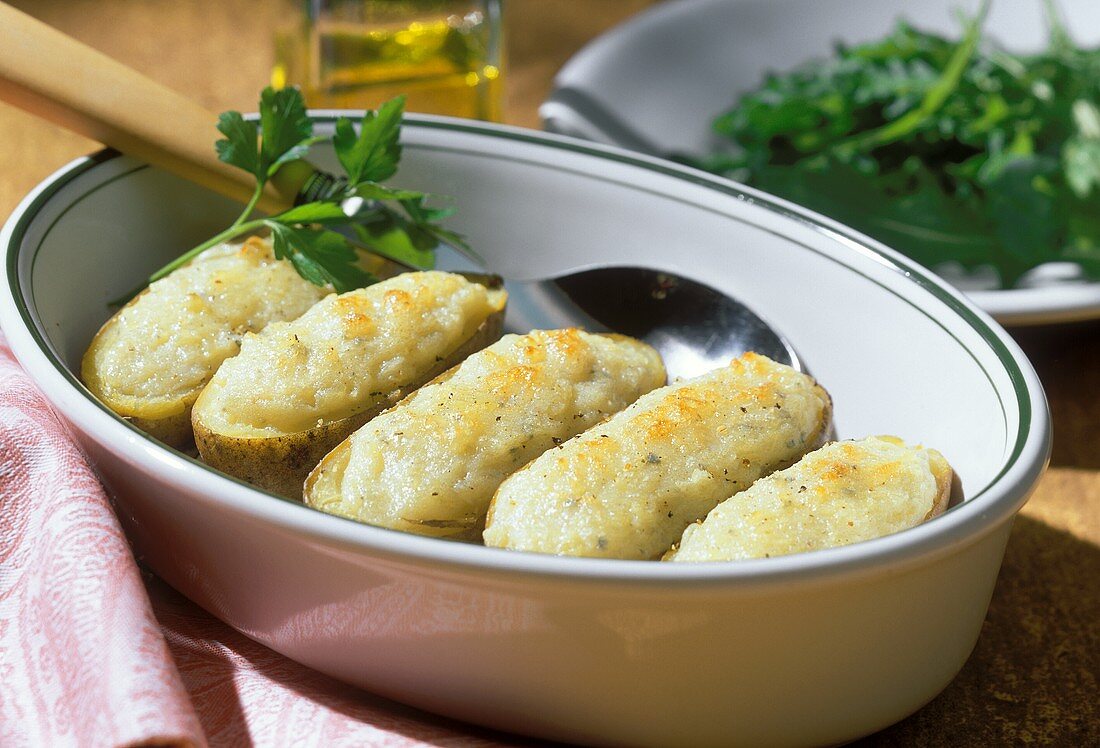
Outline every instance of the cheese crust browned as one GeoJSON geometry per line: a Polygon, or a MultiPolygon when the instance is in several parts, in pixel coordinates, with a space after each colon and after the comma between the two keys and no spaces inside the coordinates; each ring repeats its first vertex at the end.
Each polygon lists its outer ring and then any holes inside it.
{"type": "Polygon", "coordinates": [[[621,413],[554,450],[549,451],[504,482],[493,499],[484,536],[486,545],[556,554],[627,559],[652,559],[665,552],[689,524],[705,516],[721,499],[752,484],[759,476],[791,463],[820,444],[829,428],[832,411],[828,394],[807,375],[751,353],[702,376],[650,392],[621,413]]]}
{"type": "Polygon", "coordinates": [[[372,524],[427,535],[474,539],[479,534],[491,496],[504,478],[535,457],[634,401],[638,396],[664,383],[665,373],[659,356],[651,347],[625,336],[589,334],[575,329],[535,331],[523,336],[508,335],[365,425],[324,459],[307,481],[304,501],[319,509],[372,524]]]}
{"type": "Polygon", "coordinates": [[[934,450],[909,446],[895,437],[870,437],[862,440],[831,443],[808,455],[793,466],[759,481],[746,491],[734,495],[712,510],[703,522],[687,527],[678,548],[665,559],[675,561],[714,561],[770,557],[850,544],[907,529],[943,512],[948,504],[953,472],[944,457],[934,450]]]}
{"type": "Polygon", "coordinates": [[[271,322],[296,318],[333,290],[311,284],[299,276],[290,263],[275,259],[270,243],[252,237],[242,244],[222,244],[205,251],[190,263],[155,282],[111,318],[96,335],[82,360],[81,375],[89,390],[109,408],[157,438],[177,448],[186,448],[191,440],[190,410],[200,392],[223,361],[239,353],[241,341],[247,334],[260,331],[271,322]]]}
{"type": "Polygon", "coordinates": [[[362,424],[422,384],[499,337],[507,293],[451,273],[430,271],[403,274],[376,284],[322,300],[295,320],[272,324],[259,334],[245,338],[238,356],[226,360],[199,397],[192,414],[197,446],[204,461],[219,469],[282,495],[300,499],[304,478],[323,456],[362,424]]]}

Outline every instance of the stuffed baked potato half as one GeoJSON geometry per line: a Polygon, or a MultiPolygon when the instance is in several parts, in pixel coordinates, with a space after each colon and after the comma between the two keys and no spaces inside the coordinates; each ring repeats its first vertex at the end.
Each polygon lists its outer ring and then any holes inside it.
{"type": "Polygon", "coordinates": [[[665,381],[666,374],[659,354],[652,347],[626,336],[562,329],[507,336],[459,365],[360,429],[323,459],[306,481],[305,503],[321,510],[371,524],[430,536],[478,540],[492,494],[504,479],[527,462],[619,410],[665,381]]]}
{"type": "Polygon", "coordinates": [[[245,337],[239,355],[226,361],[199,396],[191,415],[199,455],[209,465],[260,487],[291,498],[301,498],[304,478],[320,459],[355,430],[429,380],[500,337],[507,293],[451,273],[431,271],[404,274],[371,286],[324,299],[294,321],[270,325],[259,334],[245,337]]]}
{"type": "Polygon", "coordinates": [[[706,516],[720,501],[773,471],[789,465],[822,443],[831,429],[831,397],[812,377],[751,352],[704,375],[651,391],[624,410],[526,465],[502,483],[492,500],[483,537],[486,545],[511,549],[565,555],[642,560],[659,558],[681,535],[688,525],[706,516]]]}
{"type": "Polygon", "coordinates": [[[113,411],[157,439],[177,449],[187,449],[192,443],[191,410],[201,391],[224,360],[238,354],[243,336],[259,331],[272,322],[296,318],[333,290],[315,285],[301,278],[290,264],[276,259],[268,241],[253,237],[240,244],[222,244],[205,251],[188,264],[152,284],[109,319],[96,334],[82,360],[81,377],[91,393],[113,411]]]}
{"type": "Polygon", "coordinates": [[[806,455],[795,465],[757,481],[749,488],[720,503],[701,521],[688,527],[677,547],[664,557],[669,561],[722,561],[771,557],[851,544],[905,530],[943,513],[948,506],[954,471],[938,451],[910,445],[895,437],[879,436],[852,441],[834,442],[806,455]]]}

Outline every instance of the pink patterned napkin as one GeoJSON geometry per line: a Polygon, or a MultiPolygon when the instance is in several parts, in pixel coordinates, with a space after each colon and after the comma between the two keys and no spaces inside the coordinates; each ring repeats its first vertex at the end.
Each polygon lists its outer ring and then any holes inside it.
{"type": "Polygon", "coordinates": [[[421,713],[351,688],[289,660],[235,632],[149,574],[144,581],[101,486],[47,403],[17,364],[0,333],[0,746],[401,746],[495,746],[512,744],[507,738],[421,713]]]}

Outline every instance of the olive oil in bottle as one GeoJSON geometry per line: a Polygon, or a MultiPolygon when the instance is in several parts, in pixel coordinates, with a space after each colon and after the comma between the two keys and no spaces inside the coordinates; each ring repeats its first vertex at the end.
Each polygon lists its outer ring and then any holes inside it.
{"type": "Polygon", "coordinates": [[[501,33],[499,0],[478,2],[451,0],[334,0],[327,2],[312,1],[300,22],[276,35],[276,63],[272,76],[273,86],[300,85],[310,108],[372,108],[398,94],[407,95],[406,110],[492,120],[501,120],[501,33]]]}

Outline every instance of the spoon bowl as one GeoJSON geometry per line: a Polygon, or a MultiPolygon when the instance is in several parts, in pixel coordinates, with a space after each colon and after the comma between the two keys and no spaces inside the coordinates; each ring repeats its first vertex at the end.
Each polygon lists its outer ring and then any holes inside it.
{"type": "MultiPolygon", "coordinates": [[[[670,379],[694,377],[720,366],[750,350],[802,371],[802,363],[788,340],[741,302],[710,286],[672,273],[642,267],[603,266],[536,281],[503,281],[509,296],[509,330],[523,331],[542,328],[580,327],[593,332],[612,332],[637,337],[655,348],[663,357],[670,379]]],[[[500,276],[466,273],[467,277],[495,285],[501,282],[500,276]]]]}
{"type": "Polygon", "coordinates": [[[801,363],[789,342],[743,303],[705,284],[670,273],[639,267],[602,267],[560,277],[548,282],[577,308],[610,330],[642,339],[660,352],[671,377],[692,377],[713,369],[748,351],[753,351],[801,371],[801,363]]]}

